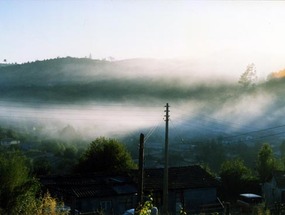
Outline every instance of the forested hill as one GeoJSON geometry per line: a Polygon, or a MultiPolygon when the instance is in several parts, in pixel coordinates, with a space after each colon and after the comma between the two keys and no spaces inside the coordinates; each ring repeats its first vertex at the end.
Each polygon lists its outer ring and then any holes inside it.
{"type": "MultiPolygon", "coordinates": [[[[76,110],[80,110],[78,118],[83,118],[82,113],[88,115],[88,122],[96,123],[97,133],[100,127],[103,134],[114,131],[114,119],[121,123],[117,128],[132,129],[141,128],[140,122],[145,122],[144,126],[153,126],[154,121],[147,121],[147,117],[151,116],[160,117],[161,112],[157,113],[155,107],[163,107],[167,101],[172,107],[171,118],[177,121],[180,134],[191,135],[209,136],[227,135],[233,133],[241,133],[280,126],[285,125],[284,115],[285,111],[285,81],[281,73],[275,74],[269,79],[263,82],[257,82],[248,86],[238,83],[239,79],[228,80],[216,78],[211,70],[203,76],[197,66],[191,62],[187,64],[179,61],[156,60],[150,59],[137,59],[118,61],[95,60],[84,58],[80,59],[68,57],[28,63],[0,66],[0,107],[3,119],[10,119],[12,114],[15,120],[26,119],[34,119],[38,117],[42,119],[55,118],[69,118],[68,113],[76,110]],[[66,109],[64,116],[53,116],[53,112],[49,108],[49,104],[58,105],[61,111],[66,109]],[[99,111],[88,112],[95,102],[99,111]],[[36,108],[39,103],[47,109],[42,108],[38,114],[36,108]],[[96,116],[96,120],[89,119],[91,115],[96,116]],[[131,121],[133,124],[120,125],[131,121]],[[88,114],[83,112],[86,106],[88,114]]],[[[271,131],[265,130],[265,136],[272,135],[271,131]]]]}
{"type": "MultiPolygon", "coordinates": [[[[94,60],[86,58],[75,58],[68,57],[64,58],[60,58],[21,64],[14,64],[0,67],[0,85],[1,91],[0,98],[13,100],[22,99],[36,99],[48,101],[73,101],[71,102],[81,101],[108,100],[115,101],[144,99],[169,101],[186,100],[204,100],[218,98],[218,103],[234,95],[239,96],[245,91],[237,84],[238,80],[231,82],[219,81],[209,78],[205,81],[203,76],[196,78],[200,71],[196,70],[191,64],[185,65],[180,62],[155,60],[151,59],[136,59],[119,61],[94,60]]],[[[255,87],[257,89],[272,93],[276,96],[280,96],[283,92],[283,79],[272,79],[255,87]]],[[[210,70],[208,76],[212,76],[210,70]]]]}
{"type": "MultiPolygon", "coordinates": [[[[204,83],[198,86],[196,81],[194,85],[194,78],[202,80],[202,78],[196,75],[200,73],[194,70],[191,66],[171,61],[165,61],[146,59],[136,59],[119,61],[94,60],[86,58],[75,58],[67,57],[21,64],[17,64],[0,67],[0,78],[1,98],[14,100],[21,99],[36,99],[48,101],[70,101],[74,102],[79,101],[110,100],[114,101],[146,99],[163,100],[163,101],[170,100],[191,99],[193,96],[196,99],[207,97],[217,93],[222,92],[226,89],[229,93],[228,84],[204,83]]],[[[234,86],[231,90],[235,91],[234,86]]]]}
{"type": "MultiPolygon", "coordinates": [[[[233,95],[238,96],[249,92],[237,84],[239,80],[233,80],[232,82],[220,81],[211,78],[212,71],[208,71],[208,75],[204,76],[199,76],[200,71],[193,65],[170,60],[136,59],[117,61],[95,60],[84,58],[75,58],[68,57],[18,64],[1,64],[0,69],[0,84],[1,92],[0,97],[3,99],[24,99],[28,98],[35,99],[41,99],[55,101],[70,100],[74,101],[91,100],[136,100],[141,96],[142,99],[151,99],[167,101],[187,100],[191,99],[202,100],[217,98],[221,101],[228,98],[233,95]]],[[[257,84],[254,91],[261,90],[267,93],[272,93],[276,96],[282,96],[284,87],[283,88],[284,79],[270,79],[264,83],[257,84]]]]}
{"type": "Polygon", "coordinates": [[[66,57],[68,58],[60,58],[41,61],[30,62],[22,64],[12,64],[14,65],[0,67],[0,71],[1,79],[0,81],[1,85],[26,86],[30,85],[35,86],[47,86],[65,83],[68,82],[70,83],[75,82],[87,81],[91,76],[93,80],[94,77],[100,75],[100,76],[104,75],[104,71],[112,71],[111,66],[112,66],[108,61],[93,60],[85,58],[80,59],[76,58],[66,57]]]}

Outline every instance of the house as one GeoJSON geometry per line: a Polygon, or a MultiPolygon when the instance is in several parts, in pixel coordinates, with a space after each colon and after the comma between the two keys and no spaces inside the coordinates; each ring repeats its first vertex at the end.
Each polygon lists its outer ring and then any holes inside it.
{"type": "MultiPolygon", "coordinates": [[[[122,215],[124,211],[137,207],[137,193],[138,171],[135,170],[130,173],[123,175],[92,174],[82,176],[78,175],[72,176],[49,176],[41,178],[41,182],[44,186],[52,195],[63,200],[65,204],[71,208],[71,214],[95,214],[96,211],[103,210],[105,215],[122,215]]],[[[179,167],[169,167],[169,177],[168,204],[169,214],[174,215],[178,214],[182,208],[189,214],[196,214],[201,213],[206,214],[219,213],[223,213],[224,209],[223,205],[217,197],[217,188],[219,185],[218,181],[206,171],[198,165],[179,167]]],[[[144,169],[144,197],[151,195],[154,204],[161,212],[163,203],[163,180],[164,168],[144,169]]]]}
{"type": "Polygon", "coordinates": [[[99,211],[104,211],[104,215],[121,215],[126,210],[130,208],[134,208],[136,204],[136,197],[137,189],[135,184],[126,176],[110,176],[102,174],[92,174],[81,176],[77,175],[73,176],[49,176],[41,178],[41,184],[50,192],[52,196],[56,196],[58,199],[63,200],[64,203],[71,208],[71,214],[95,214],[99,211]]]}
{"type": "Polygon", "coordinates": [[[285,171],[274,171],[268,181],[263,184],[262,188],[264,200],[268,208],[272,208],[276,206],[276,204],[284,204],[285,202],[285,171]]]}
{"type": "MultiPolygon", "coordinates": [[[[168,209],[171,214],[180,214],[181,207],[189,214],[204,213],[202,214],[210,213],[219,212],[223,213],[224,209],[223,205],[217,197],[217,188],[219,185],[218,181],[206,171],[198,165],[192,165],[194,166],[176,167],[170,167],[168,171],[169,175],[168,183],[169,187],[168,194],[168,209]]],[[[161,210],[163,203],[163,178],[164,168],[158,169],[145,169],[144,178],[144,193],[152,195],[155,205],[161,210]]]]}

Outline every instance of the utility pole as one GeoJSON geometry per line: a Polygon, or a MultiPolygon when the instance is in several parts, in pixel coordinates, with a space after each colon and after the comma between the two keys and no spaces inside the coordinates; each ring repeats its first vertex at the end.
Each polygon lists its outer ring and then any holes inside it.
{"type": "Polygon", "coordinates": [[[165,113],[166,111],[165,118],[165,123],[166,121],[165,130],[165,156],[164,154],[165,162],[164,170],[163,185],[163,214],[166,215],[168,214],[168,132],[169,114],[169,107],[168,102],[165,107],[166,108],[165,113]]]}
{"type": "Polygon", "coordinates": [[[144,173],[144,134],[141,133],[140,136],[139,154],[139,178],[138,195],[138,205],[141,204],[143,204],[143,189],[144,173]]]}

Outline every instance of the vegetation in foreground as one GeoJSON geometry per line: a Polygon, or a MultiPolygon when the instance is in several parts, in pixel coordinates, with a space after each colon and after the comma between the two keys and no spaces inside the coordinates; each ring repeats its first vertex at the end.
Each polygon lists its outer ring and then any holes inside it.
{"type": "MultiPolygon", "coordinates": [[[[44,214],[45,211],[53,210],[57,214],[67,213],[56,210],[63,205],[47,193],[42,193],[40,185],[37,179],[35,164],[32,159],[27,157],[20,150],[13,148],[1,148],[0,157],[0,170],[1,174],[0,181],[1,186],[0,191],[0,202],[1,214],[44,214]]],[[[275,157],[272,148],[269,144],[263,144],[259,150],[256,157],[256,164],[254,169],[249,168],[239,156],[225,161],[221,164],[220,171],[215,173],[208,168],[209,171],[219,177],[221,182],[220,198],[225,201],[235,202],[239,193],[246,192],[260,193],[260,183],[264,182],[270,175],[273,170],[284,170],[284,159],[279,159],[275,157]]],[[[131,157],[124,144],[114,139],[109,139],[104,137],[100,137],[90,143],[90,144],[77,160],[72,170],[80,173],[99,172],[97,171],[117,172],[126,171],[137,167],[131,157]]],[[[268,214],[267,210],[263,211],[260,207],[255,213],[259,214],[263,213],[268,214]]]]}
{"type": "Polygon", "coordinates": [[[49,192],[42,193],[39,181],[31,175],[30,169],[29,160],[25,157],[18,151],[11,151],[1,150],[0,155],[0,170],[1,174],[0,181],[1,186],[0,191],[0,214],[7,215],[29,215],[33,214],[38,215],[46,215],[50,214],[59,215],[64,215],[68,213],[61,210],[64,206],[61,202],[54,198],[50,196],[49,192]]]}

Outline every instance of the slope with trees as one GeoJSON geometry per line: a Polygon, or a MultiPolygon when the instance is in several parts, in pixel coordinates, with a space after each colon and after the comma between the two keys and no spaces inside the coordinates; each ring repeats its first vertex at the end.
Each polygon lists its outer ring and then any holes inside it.
{"type": "Polygon", "coordinates": [[[182,77],[163,76],[163,74],[170,74],[177,70],[176,66],[169,63],[171,67],[164,66],[164,62],[157,62],[153,60],[106,61],[94,60],[83,58],[81,59],[68,57],[27,63],[0,68],[0,85],[1,93],[0,98],[7,100],[24,99],[33,99],[54,102],[76,102],[100,100],[104,100],[119,101],[125,99],[135,100],[140,96],[151,99],[169,99],[173,100],[197,98],[202,99],[210,93],[209,97],[213,97],[214,94],[220,94],[226,90],[234,92],[236,89],[228,89],[229,84],[225,83],[224,84],[208,83],[191,85],[182,77]],[[162,75],[154,75],[159,69],[162,75]]]}

